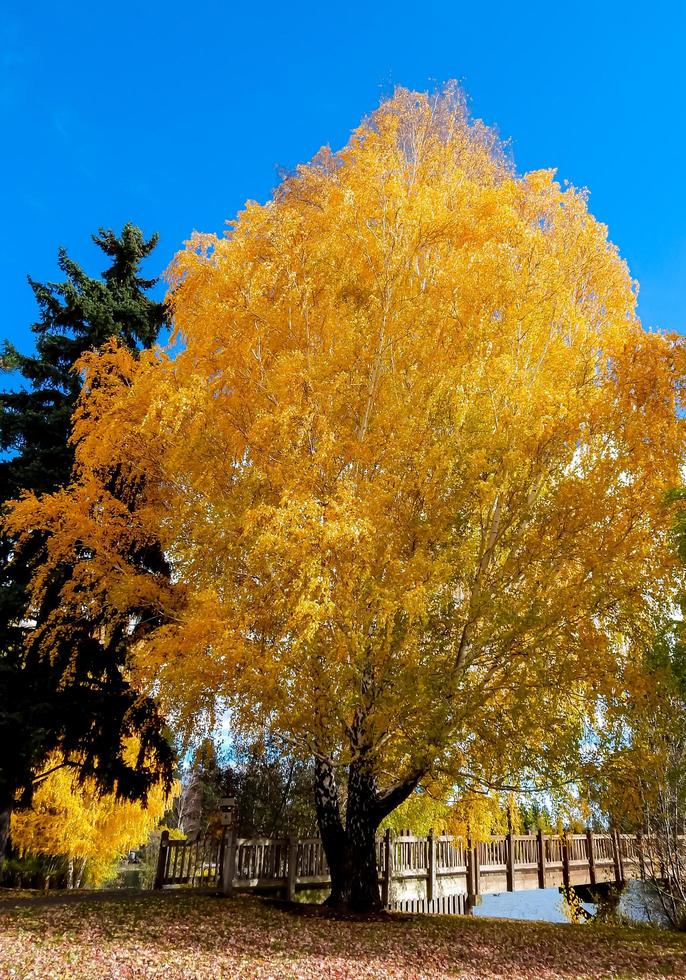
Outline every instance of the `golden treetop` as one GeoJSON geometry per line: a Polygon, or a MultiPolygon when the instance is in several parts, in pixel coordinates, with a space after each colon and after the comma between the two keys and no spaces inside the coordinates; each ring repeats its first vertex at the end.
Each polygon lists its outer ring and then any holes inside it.
{"type": "Polygon", "coordinates": [[[135,359],[117,348],[84,360],[88,384],[76,422],[78,482],[62,495],[17,507],[13,529],[41,525],[50,531],[53,560],[86,541],[95,555],[84,575],[93,596],[115,608],[156,587],[168,621],[138,649],[138,668],[187,717],[224,696],[243,725],[267,724],[304,749],[350,760],[362,749],[372,754],[380,774],[431,767],[515,769],[524,755],[556,761],[580,733],[595,694],[611,688],[650,630],[655,609],[673,596],[680,574],[667,542],[672,516],[664,494],[679,483],[685,448],[680,420],[685,349],[680,338],[644,331],[636,316],[634,283],[605,230],[588,212],[585,194],[558,185],[548,170],[518,177],[490,130],[469,121],[459,94],[451,87],[434,97],[400,90],[357,129],[342,152],[323,151],[284,182],[266,206],[250,202],[223,237],[195,234],[170,269],[176,350],[135,359]],[[128,541],[158,535],[173,566],[174,588],[146,580],[125,562],[128,541]],[[120,482],[145,488],[132,513],[108,495],[105,482],[116,466],[120,482]]]}

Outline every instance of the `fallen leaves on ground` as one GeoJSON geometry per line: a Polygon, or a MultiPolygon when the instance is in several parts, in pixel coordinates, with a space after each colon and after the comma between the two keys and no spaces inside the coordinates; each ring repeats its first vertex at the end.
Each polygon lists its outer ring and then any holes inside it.
{"type": "Polygon", "coordinates": [[[132,980],[163,977],[167,980],[234,978],[408,978],[517,978],[686,977],[686,936],[645,928],[582,926],[453,917],[389,916],[385,922],[297,915],[282,906],[254,898],[219,899],[208,895],[171,893],[58,904],[15,904],[11,899],[0,904],[0,977],[42,980],[70,978],[132,980]]]}

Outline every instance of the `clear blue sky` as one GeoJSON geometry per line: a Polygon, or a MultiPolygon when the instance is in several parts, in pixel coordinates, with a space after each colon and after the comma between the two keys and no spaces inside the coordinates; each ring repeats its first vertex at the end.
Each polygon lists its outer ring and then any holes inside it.
{"type": "Polygon", "coordinates": [[[266,200],[277,180],[277,169],[309,159],[323,143],[340,148],[353,128],[397,84],[423,89],[454,77],[461,81],[470,97],[472,111],[510,139],[519,171],[557,166],[560,177],[591,190],[591,209],[604,222],[641,285],[640,311],[646,325],[686,330],[686,80],[686,6],[683,2],[507,3],[339,3],[295,4],[210,2],[26,3],[4,4],[1,37],[0,269],[4,316],[0,332],[27,350],[35,308],[25,277],[54,278],[56,249],[61,243],[94,274],[104,266],[87,237],[101,225],[118,229],[127,219],[161,235],[161,244],[149,272],[161,270],[192,229],[219,231],[248,198],[266,200]]]}

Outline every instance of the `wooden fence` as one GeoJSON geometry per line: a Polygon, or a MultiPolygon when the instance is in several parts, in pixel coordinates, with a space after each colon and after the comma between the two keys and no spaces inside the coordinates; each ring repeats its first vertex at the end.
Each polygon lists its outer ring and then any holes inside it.
{"type": "MultiPolygon", "coordinates": [[[[625,882],[626,878],[643,876],[642,858],[636,836],[614,832],[553,835],[504,835],[473,843],[447,834],[421,836],[387,833],[377,840],[377,863],[383,905],[408,911],[447,911],[446,899],[453,899],[450,911],[463,911],[481,894],[528,889],[625,882]],[[408,887],[423,894],[407,895],[408,887]]],[[[321,840],[286,838],[238,838],[228,832],[223,839],[205,838],[195,841],[171,840],[165,831],[161,841],[155,887],[178,886],[219,889],[226,895],[237,889],[281,890],[292,900],[300,889],[326,887],[331,881],[321,840]]]]}
{"type": "Polygon", "coordinates": [[[409,913],[449,915],[464,915],[469,914],[471,908],[468,897],[465,893],[455,893],[430,900],[425,898],[421,899],[402,899],[386,903],[386,907],[389,911],[393,911],[409,913]]]}

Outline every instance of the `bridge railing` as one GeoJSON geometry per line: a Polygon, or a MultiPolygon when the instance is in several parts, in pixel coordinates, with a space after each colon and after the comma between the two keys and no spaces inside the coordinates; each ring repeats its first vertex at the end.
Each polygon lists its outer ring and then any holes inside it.
{"type": "Polygon", "coordinates": [[[513,836],[514,855],[513,859],[515,868],[537,868],[539,860],[537,838],[533,835],[519,836],[513,836]]]}
{"type": "Polygon", "coordinates": [[[160,888],[166,885],[182,885],[194,888],[217,888],[221,879],[221,870],[223,863],[224,840],[209,836],[194,841],[169,839],[168,832],[163,832],[159,852],[155,887],[160,888]]]}
{"type": "MultiPolygon", "coordinates": [[[[389,831],[376,841],[377,868],[384,902],[389,904],[396,884],[403,888],[413,882],[419,882],[429,903],[447,890],[473,896],[486,892],[615,881],[644,874],[642,850],[646,845],[634,835],[612,833],[499,835],[475,842],[445,833],[417,836],[405,831],[394,835],[389,831]]],[[[196,840],[171,840],[165,832],[161,841],[155,887],[215,888],[227,893],[234,889],[282,889],[293,898],[297,889],[327,885],[330,881],[329,868],[320,838],[239,838],[230,833],[221,838],[206,837],[196,840]]]]}
{"type": "Polygon", "coordinates": [[[478,843],[479,864],[483,870],[492,869],[505,870],[508,858],[508,840],[506,836],[495,836],[490,839],[478,843]]]}
{"type": "Polygon", "coordinates": [[[608,834],[592,834],[594,860],[597,864],[603,862],[612,863],[614,860],[614,850],[612,836],[608,834]]]}
{"type": "Polygon", "coordinates": [[[235,857],[234,878],[238,881],[257,882],[279,880],[287,875],[288,861],[288,841],[284,839],[261,838],[247,839],[240,838],[235,841],[236,853],[235,857]]]}
{"type": "Polygon", "coordinates": [[[467,842],[464,838],[443,834],[436,839],[436,860],[438,872],[442,874],[454,874],[462,872],[466,872],[468,860],[467,855],[467,842]]]}

